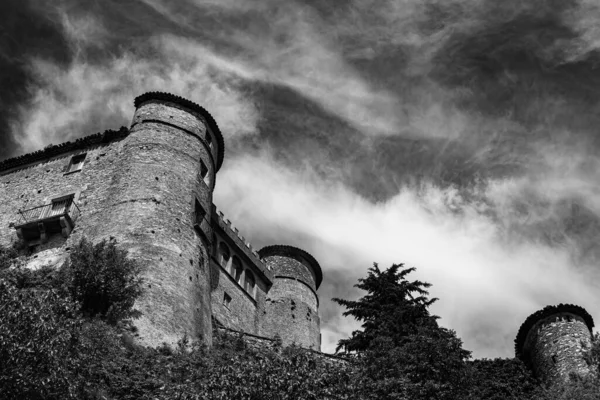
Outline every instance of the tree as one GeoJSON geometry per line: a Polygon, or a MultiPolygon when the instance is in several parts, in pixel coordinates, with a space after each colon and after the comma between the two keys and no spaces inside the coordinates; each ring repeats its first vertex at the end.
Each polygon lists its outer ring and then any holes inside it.
{"type": "Polygon", "coordinates": [[[355,286],[367,292],[365,296],[355,301],[334,298],[333,300],[347,308],[343,315],[353,317],[362,323],[362,330],[354,331],[350,338],[339,340],[337,351],[355,352],[363,364],[363,371],[366,380],[364,386],[374,398],[447,399],[458,398],[468,377],[468,370],[465,362],[470,356],[470,352],[462,349],[462,342],[453,331],[438,326],[437,321],[439,317],[429,314],[428,307],[438,299],[429,299],[427,289],[431,284],[419,281],[407,281],[406,276],[416,268],[407,268],[400,264],[395,264],[383,272],[375,265],[368,270],[367,278],[361,278],[355,286]]]}
{"type": "Polygon", "coordinates": [[[109,241],[103,240],[95,245],[83,238],[73,249],[68,263],[64,268],[64,274],[62,278],[73,298],[81,304],[81,308],[83,313],[92,317],[98,316],[112,323],[124,318],[127,318],[138,315],[133,308],[135,301],[142,293],[141,266],[134,260],[127,258],[127,252],[118,248],[114,239],[109,241]]]}

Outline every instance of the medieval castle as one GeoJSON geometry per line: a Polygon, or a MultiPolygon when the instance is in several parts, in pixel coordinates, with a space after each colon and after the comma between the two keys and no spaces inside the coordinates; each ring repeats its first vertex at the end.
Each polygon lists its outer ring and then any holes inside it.
{"type": "MultiPolygon", "coordinates": [[[[224,160],[224,140],[216,122],[204,108],[179,96],[152,91],[136,98],[131,127],[89,136],[0,162],[0,245],[8,246],[18,238],[29,247],[27,265],[32,268],[43,265],[58,265],[65,260],[71,246],[84,236],[94,242],[111,237],[145,266],[145,293],[135,306],[143,315],[136,320],[141,342],[151,346],[176,342],[185,334],[211,344],[214,324],[266,338],[280,337],[284,345],[294,344],[320,351],[319,300],[317,292],[323,278],[320,264],[306,251],[291,246],[277,244],[255,251],[215,206],[212,200],[217,174],[224,160]]],[[[535,312],[522,324],[515,341],[515,352],[543,379],[557,381],[571,373],[586,374],[592,371],[584,359],[585,350],[591,347],[592,318],[582,307],[561,304],[535,312]]]]}

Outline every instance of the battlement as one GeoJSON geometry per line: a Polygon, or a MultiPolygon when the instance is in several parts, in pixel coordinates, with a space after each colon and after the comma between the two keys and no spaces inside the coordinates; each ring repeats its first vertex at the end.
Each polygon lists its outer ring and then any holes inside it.
{"type": "Polygon", "coordinates": [[[237,246],[243,253],[258,269],[269,283],[273,281],[273,272],[262,261],[258,253],[246,239],[242,236],[237,228],[233,227],[230,220],[226,218],[223,212],[219,211],[213,203],[212,210],[212,225],[216,227],[218,226],[222,232],[226,234],[237,246]]]}
{"type": "Polygon", "coordinates": [[[179,96],[161,92],[148,92],[136,98],[131,126],[92,135],[0,162],[0,184],[7,189],[0,192],[0,243],[11,243],[19,238],[27,242],[31,255],[28,266],[57,265],[63,262],[75,240],[83,236],[95,243],[108,236],[116,238],[119,246],[144,265],[145,292],[136,305],[142,315],[134,322],[140,333],[139,342],[152,347],[161,343],[174,344],[183,335],[200,339],[210,346],[212,339],[212,317],[218,317],[231,328],[241,329],[258,340],[262,336],[267,342],[279,334],[285,342],[319,350],[320,344],[317,285],[322,281],[321,268],[310,254],[290,246],[272,246],[258,251],[213,203],[213,188],[224,157],[224,138],[214,119],[203,107],[179,96]],[[263,260],[266,253],[274,256],[263,260]]]}

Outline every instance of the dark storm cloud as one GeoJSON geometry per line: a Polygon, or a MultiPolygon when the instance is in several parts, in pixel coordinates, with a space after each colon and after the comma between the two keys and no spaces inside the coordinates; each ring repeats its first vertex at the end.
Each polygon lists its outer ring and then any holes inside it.
{"type": "Polygon", "coordinates": [[[342,311],[329,300],[330,296],[357,297],[351,286],[375,260],[383,267],[400,262],[419,267],[420,279],[434,283],[432,294],[441,298],[435,309],[444,323],[456,329],[476,356],[510,355],[512,336],[525,316],[550,302],[577,302],[586,307],[597,302],[597,274],[592,271],[598,253],[600,201],[599,182],[597,44],[600,38],[594,26],[600,15],[593,1],[389,0],[324,1],[238,0],[193,0],[173,2],[158,0],[67,1],[8,3],[2,45],[2,106],[2,158],[129,123],[133,97],[147,90],[166,90],[203,104],[214,115],[226,137],[226,161],[219,175],[214,201],[258,247],[275,242],[292,244],[310,251],[326,270],[321,303],[325,349],[356,326],[340,317],[342,311]]]}
{"type": "Polygon", "coordinates": [[[34,55],[49,59],[60,65],[66,65],[70,58],[70,52],[60,26],[56,21],[56,16],[47,10],[38,8],[33,2],[18,0],[8,0],[0,2],[0,131],[0,160],[10,156],[16,149],[16,144],[9,129],[11,121],[16,117],[16,107],[28,99],[28,86],[33,79],[29,66],[29,57],[34,55]]]}

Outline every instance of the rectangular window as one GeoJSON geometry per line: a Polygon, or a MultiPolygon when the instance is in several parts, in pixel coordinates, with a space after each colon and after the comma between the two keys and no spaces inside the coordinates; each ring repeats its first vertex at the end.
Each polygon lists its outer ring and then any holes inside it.
{"type": "Polygon", "coordinates": [[[198,200],[196,198],[195,203],[195,211],[194,209],[195,215],[195,223],[199,225],[201,225],[202,221],[207,213],[204,210],[204,209],[198,200]]]}
{"type": "Polygon", "coordinates": [[[225,291],[223,301],[223,305],[225,305],[228,309],[230,306],[230,304],[232,299],[225,291]]]}
{"type": "Polygon", "coordinates": [[[208,167],[206,166],[202,160],[200,160],[200,175],[201,179],[205,182],[206,185],[210,187],[210,179],[208,171],[208,167]]]}
{"type": "Polygon", "coordinates": [[[82,154],[76,155],[72,157],[70,163],[68,167],[67,172],[68,173],[76,172],[81,170],[86,156],[86,152],[82,154]]]}

